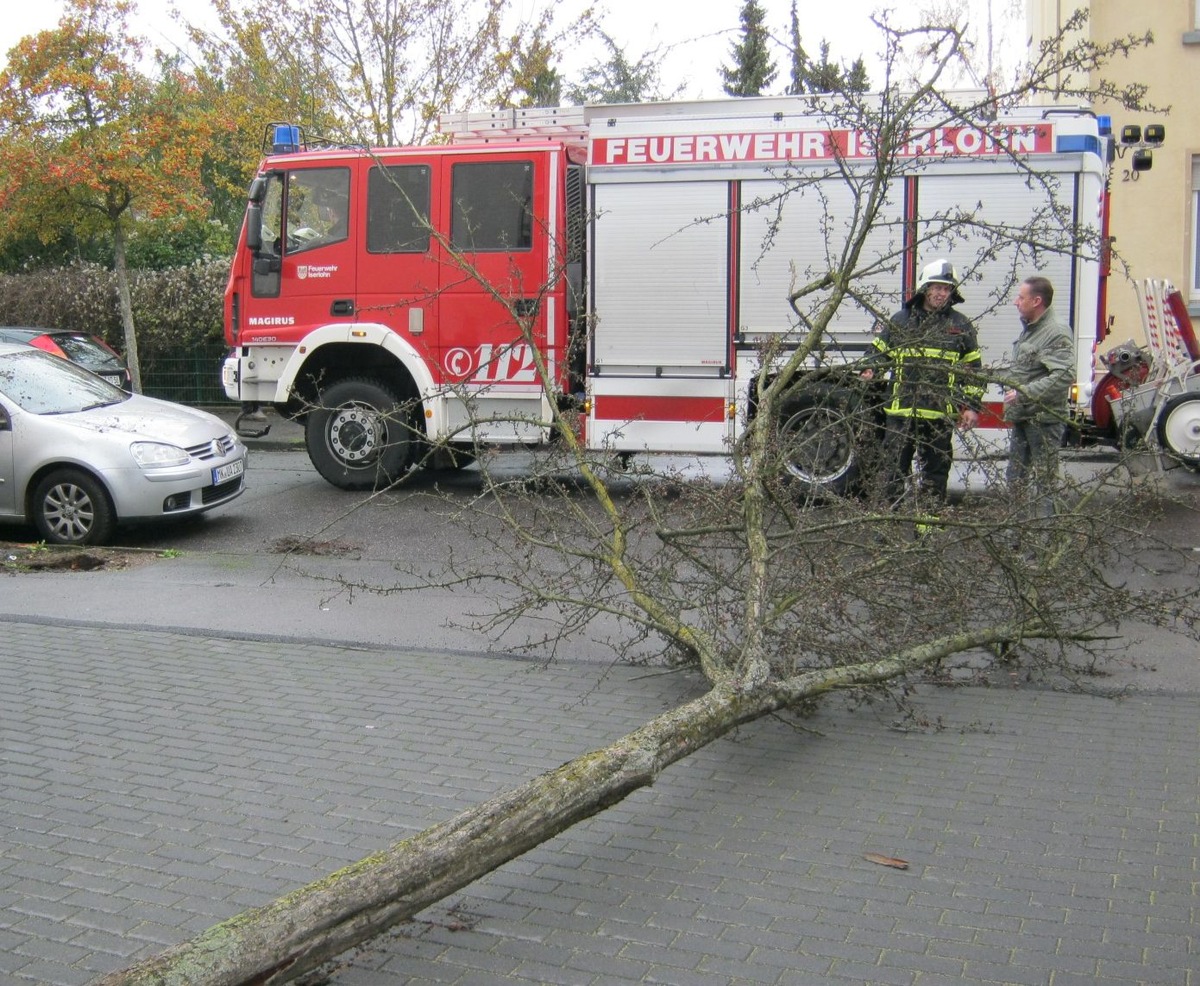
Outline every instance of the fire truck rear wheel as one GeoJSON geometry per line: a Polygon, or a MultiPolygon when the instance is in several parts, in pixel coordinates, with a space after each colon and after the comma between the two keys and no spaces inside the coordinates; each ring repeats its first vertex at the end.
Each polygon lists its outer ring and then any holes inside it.
{"type": "Polygon", "coordinates": [[[809,493],[842,496],[853,493],[859,474],[858,437],[856,421],[847,395],[833,390],[814,394],[803,394],[792,398],[784,405],[780,420],[780,435],[784,467],[789,478],[803,486],[809,493]]]}
{"type": "Polygon", "coordinates": [[[418,438],[410,405],[383,383],[368,379],[349,379],[334,384],[322,392],[317,408],[308,413],[306,421],[306,444],[312,464],[327,482],[345,490],[366,490],[387,487],[402,477],[410,465],[418,438]]]}
{"type": "Polygon", "coordinates": [[[1183,393],[1170,398],[1164,406],[1158,420],[1158,437],[1161,445],[1178,460],[1193,469],[1200,468],[1200,393],[1183,393]]]}

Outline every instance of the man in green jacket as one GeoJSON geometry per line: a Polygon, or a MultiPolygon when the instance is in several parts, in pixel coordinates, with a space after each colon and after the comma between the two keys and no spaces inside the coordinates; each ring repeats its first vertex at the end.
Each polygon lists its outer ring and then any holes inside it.
{"type": "Polygon", "coordinates": [[[1011,423],[1010,448],[1006,478],[1013,492],[1031,491],[1035,497],[1037,516],[1046,517],[1053,515],[1052,491],[1059,477],[1059,455],[1067,420],[1067,403],[1074,376],[1072,331],[1060,322],[1051,308],[1054,291],[1049,279],[1034,275],[1021,282],[1015,302],[1024,329],[1013,346],[1013,356],[1004,393],[1005,419],[1011,423]]]}

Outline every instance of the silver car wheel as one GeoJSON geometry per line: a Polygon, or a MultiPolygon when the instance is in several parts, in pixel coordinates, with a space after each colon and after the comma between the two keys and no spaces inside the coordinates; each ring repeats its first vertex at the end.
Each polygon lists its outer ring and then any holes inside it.
{"type": "Polygon", "coordinates": [[[105,492],[96,480],[81,471],[70,469],[52,473],[40,482],[33,496],[33,522],[46,542],[63,545],[99,544],[108,539],[114,526],[114,514],[105,492]]]}
{"type": "Polygon", "coordinates": [[[42,507],[48,526],[65,541],[81,541],[92,528],[95,518],[95,512],[91,499],[81,487],[73,484],[61,484],[50,490],[46,497],[42,507]]]}

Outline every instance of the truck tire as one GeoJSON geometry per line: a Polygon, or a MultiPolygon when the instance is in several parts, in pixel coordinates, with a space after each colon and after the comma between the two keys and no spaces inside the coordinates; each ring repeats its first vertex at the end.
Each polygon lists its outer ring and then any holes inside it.
{"type": "Polygon", "coordinates": [[[1191,392],[1176,395],[1166,402],[1158,418],[1157,432],[1160,444],[1174,457],[1192,469],[1200,468],[1200,393],[1191,392]]]}
{"type": "Polygon", "coordinates": [[[812,495],[846,496],[855,492],[860,472],[860,452],[862,422],[857,411],[858,403],[850,392],[842,388],[828,388],[797,394],[783,404],[779,430],[783,463],[787,477],[812,495]]]}
{"type": "Polygon", "coordinates": [[[413,402],[404,401],[383,383],[370,379],[346,379],[330,386],[321,393],[317,408],[308,412],[305,427],[306,445],[310,459],[320,475],[334,486],[347,490],[367,490],[387,487],[399,480],[409,467],[414,450],[421,438],[413,411],[413,402]]]}
{"type": "Polygon", "coordinates": [[[49,474],[38,483],[32,498],[32,520],[40,535],[46,542],[59,545],[98,545],[106,542],[112,534],[115,524],[115,512],[102,485],[87,473],[77,469],[59,469],[49,474]]]}

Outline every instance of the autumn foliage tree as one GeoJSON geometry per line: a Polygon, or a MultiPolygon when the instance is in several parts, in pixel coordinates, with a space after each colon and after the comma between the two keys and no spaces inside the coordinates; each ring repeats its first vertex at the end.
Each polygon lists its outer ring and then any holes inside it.
{"type": "Polygon", "coordinates": [[[67,0],[59,26],[24,39],[9,53],[8,66],[0,76],[0,236],[7,238],[31,234],[50,238],[65,226],[110,237],[127,358],[136,389],[140,389],[140,375],[127,265],[127,245],[131,230],[139,221],[154,220],[168,225],[206,214],[208,206],[200,179],[201,152],[217,123],[212,113],[199,108],[191,81],[180,72],[147,73],[144,45],[129,33],[128,20],[134,6],[126,0],[67,0]]]}
{"type": "Polygon", "coordinates": [[[209,199],[212,218],[225,230],[228,246],[233,246],[244,212],[246,191],[261,156],[266,126],[275,120],[299,124],[307,134],[320,135],[340,132],[340,122],[332,107],[331,80],[315,50],[320,41],[310,33],[321,29],[319,22],[305,27],[290,17],[281,17],[278,3],[233,3],[229,0],[211,0],[218,28],[188,24],[190,79],[204,105],[218,107],[225,125],[214,130],[204,148],[199,148],[202,180],[209,199]]]}
{"type": "Polygon", "coordinates": [[[533,17],[521,19],[510,0],[302,0],[277,0],[236,7],[227,0],[215,0],[221,32],[192,31],[192,39],[202,51],[202,74],[236,105],[240,120],[252,113],[260,133],[263,123],[277,118],[300,124],[312,135],[378,146],[421,143],[434,135],[439,114],[474,104],[517,105],[545,101],[546,92],[554,92],[553,54],[591,28],[589,12],[559,30],[554,23],[556,4],[547,5],[533,17]]]}

